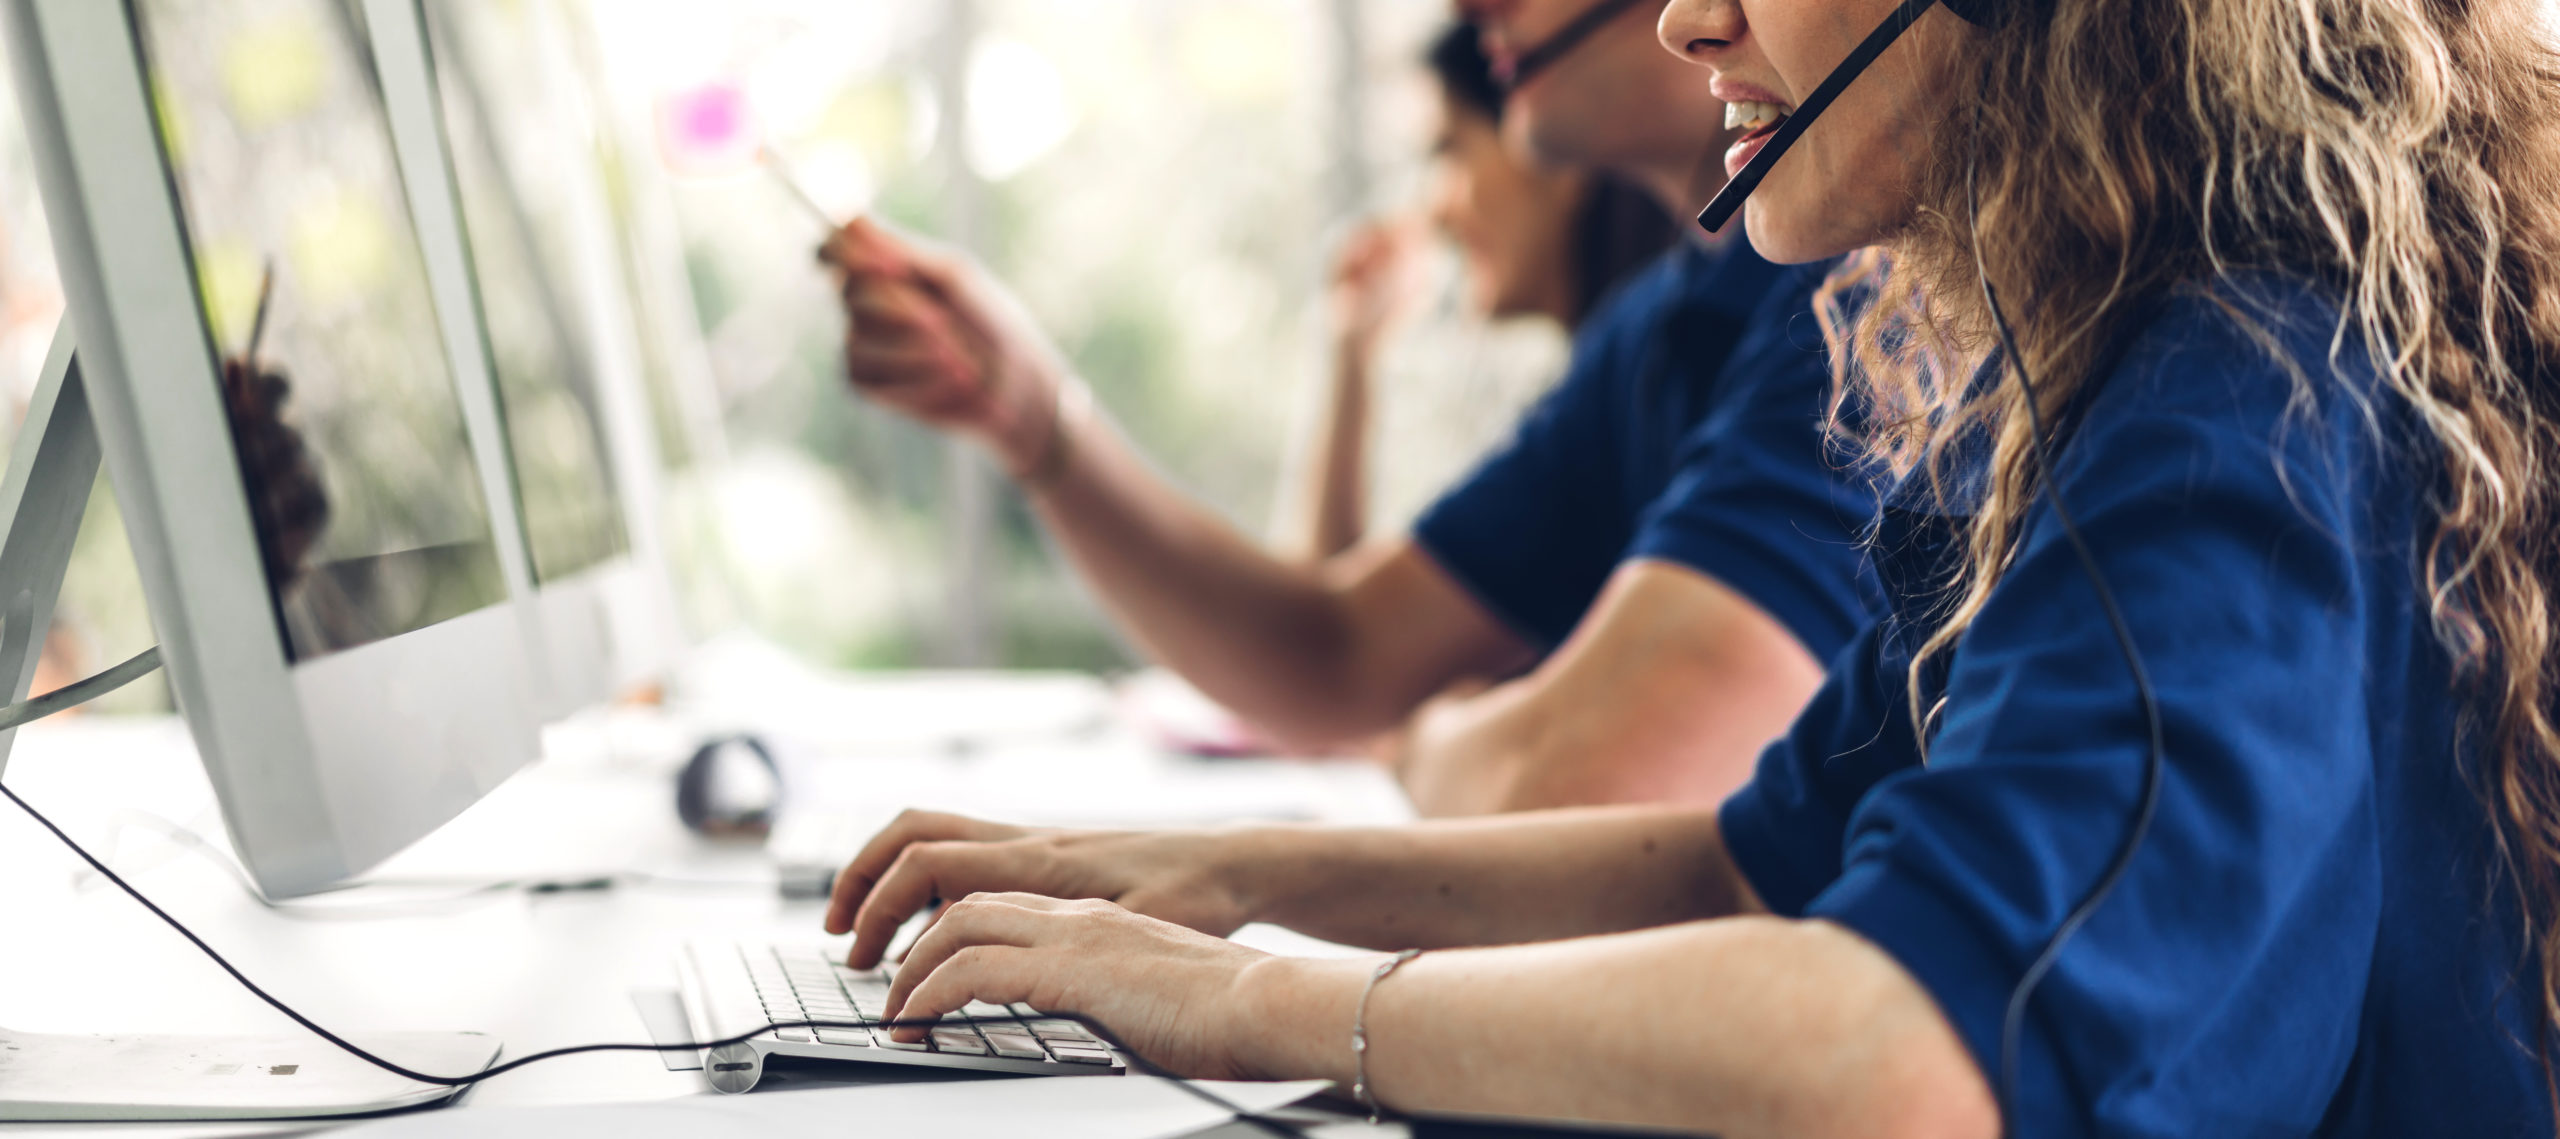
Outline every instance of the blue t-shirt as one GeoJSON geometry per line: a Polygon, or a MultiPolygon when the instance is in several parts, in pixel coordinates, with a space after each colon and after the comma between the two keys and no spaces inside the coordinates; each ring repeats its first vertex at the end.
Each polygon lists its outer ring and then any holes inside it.
{"type": "MultiPolygon", "coordinates": [[[[2313,407],[2289,408],[2298,384],[2210,298],[2171,298],[2125,344],[2058,458],[2057,482],[2122,609],[2157,689],[2166,735],[2164,793],[2156,819],[2124,878],[2036,990],[2021,1049],[2020,1131],[2033,1136],[2551,1135],[2527,995],[2539,993],[2538,966],[2518,953],[2519,902],[2495,880],[2490,817],[2467,783],[2450,660],[2433,633],[2416,565],[2430,529],[2431,445],[2357,352],[2328,361],[2337,310],[2306,288],[2260,280],[2223,286],[2308,374],[2313,407]]],[[[1838,658],[1825,689],[1722,813],[1725,841],[1743,873],[1776,913],[1840,922],[1894,956],[1935,998],[1997,1089],[2003,1011],[2021,972],[2109,862],[2137,806],[2148,739],[2128,672],[2093,590],[2045,504],[2035,507],[2021,551],[1966,634],[1927,671],[1920,707],[1940,707],[1924,766],[1906,689],[1909,655],[1944,616],[1961,523],[1981,485],[1979,448],[1945,466],[1948,507],[1917,478],[1888,493],[1873,558],[1890,612],[1838,658]]]]}
{"type": "Polygon", "coordinates": [[[1568,375],[1521,422],[1513,438],[1427,511],[1414,528],[1417,542],[1487,610],[1543,651],[1563,642],[1621,562],[1648,557],[1687,566],[1737,591],[1791,630],[1819,659],[1827,659],[1872,617],[1859,577],[1859,531],[1874,516],[1873,482],[1849,470],[1823,431],[1832,381],[1811,299],[1831,266],[1775,267],[1737,240],[1714,252],[1684,242],[1621,288],[1583,328],[1568,375]]]}

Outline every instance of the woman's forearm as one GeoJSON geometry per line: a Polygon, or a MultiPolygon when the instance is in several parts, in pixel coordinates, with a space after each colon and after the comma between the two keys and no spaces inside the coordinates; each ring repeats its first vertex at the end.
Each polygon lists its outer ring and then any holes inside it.
{"type": "Polygon", "coordinates": [[[1433,822],[1398,828],[1273,828],[1240,833],[1236,891],[1252,919],[1279,924],[1322,939],[1382,949],[1510,944],[1628,930],[1749,911],[1758,906],[1725,854],[1712,812],[1697,809],[1603,808],[1433,822]]]}
{"type": "Polygon", "coordinates": [[[1326,559],[1350,550],[1364,536],[1367,506],[1367,462],[1372,384],[1371,350],[1365,345],[1347,340],[1335,348],[1334,371],[1311,462],[1305,466],[1312,484],[1303,491],[1309,529],[1298,545],[1312,559],[1326,559]]]}
{"type": "MultiPolygon", "coordinates": [[[[1893,959],[1852,933],[1826,923],[1751,916],[1550,944],[1436,953],[1407,964],[1375,988],[1366,1015],[1368,1080],[1378,1099],[1394,1110],[1600,1121],[1707,1131],[1734,1139],[1756,1136],[1992,1136],[1999,1124],[1986,1081],[1932,999],[1893,959]]],[[[1329,1078],[1348,1086],[1357,1073],[1350,1028],[1375,961],[1277,958],[1255,964],[1239,984],[1251,1070],[1272,1078],[1329,1078]]]]}

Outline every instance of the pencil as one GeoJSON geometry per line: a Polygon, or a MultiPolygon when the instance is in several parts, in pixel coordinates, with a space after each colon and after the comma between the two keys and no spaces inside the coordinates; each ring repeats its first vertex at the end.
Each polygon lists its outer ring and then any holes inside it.
{"type": "Polygon", "coordinates": [[[788,162],[779,151],[769,145],[759,148],[760,163],[789,194],[797,202],[815,219],[831,233],[842,226],[815,198],[794,175],[788,162]]]}
{"type": "Polygon", "coordinates": [[[256,359],[268,318],[275,277],[274,261],[270,257],[265,266],[248,340],[242,357],[244,362],[254,368],[256,359]]]}

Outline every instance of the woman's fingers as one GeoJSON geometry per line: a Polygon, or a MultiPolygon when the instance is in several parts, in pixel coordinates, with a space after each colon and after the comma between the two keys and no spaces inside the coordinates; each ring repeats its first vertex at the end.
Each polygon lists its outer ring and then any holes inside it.
{"type": "Polygon", "coordinates": [[[838,228],[819,249],[819,260],[843,272],[893,275],[905,273],[908,250],[895,234],[868,217],[858,217],[838,228]]]}
{"type": "Polygon", "coordinates": [[[951,977],[935,980],[959,958],[989,947],[1032,948],[1039,946],[1059,903],[1027,894],[974,894],[945,907],[934,926],[918,939],[899,968],[884,1007],[889,1019],[922,1019],[940,1016],[978,998],[1001,1004],[1025,998],[1012,995],[993,996],[964,987],[954,988],[951,977]],[[931,985],[930,999],[918,1001],[918,991],[931,985]]]}
{"type": "Polygon", "coordinates": [[[958,410],[976,395],[959,384],[963,365],[947,351],[928,346],[883,346],[856,339],[849,341],[844,349],[846,374],[854,386],[879,399],[892,401],[910,412],[958,410]]]}
{"type": "Polygon", "coordinates": [[[875,968],[898,930],[908,918],[938,899],[946,901],[985,891],[1008,889],[1024,885],[1025,874],[1014,866],[1019,853],[1005,845],[963,841],[922,843],[908,846],[882,875],[856,913],[851,927],[855,937],[847,962],[856,969],[875,968]]]}
{"type": "Polygon", "coordinates": [[[824,925],[829,934],[840,935],[853,930],[854,918],[871,891],[910,845],[925,842],[988,842],[1016,838],[1026,833],[1023,829],[939,812],[907,810],[873,837],[836,878],[824,925]]]}
{"type": "MultiPolygon", "coordinates": [[[[937,960],[935,968],[903,996],[894,992],[886,1007],[888,1018],[899,1022],[936,1019],[961,1009],[974,999],[999,1004],[1030,1001],[1036,989],[1043,956],[1037,948],[984,943],[957,948],[948,956],[937,960]]],[[[931,1030],[927,1025],[910,1024],[891,1029],[892,1037],[909,1043],[925,1039],[931,1030]]]]}

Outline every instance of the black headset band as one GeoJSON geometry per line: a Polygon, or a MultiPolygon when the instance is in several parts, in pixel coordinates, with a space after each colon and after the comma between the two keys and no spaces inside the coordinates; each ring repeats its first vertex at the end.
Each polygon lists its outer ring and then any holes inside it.
{"type": "Polygon", "coordinates": [[[1515,57],[1510,66],[1496,78],[1506,91],[1516,89],[1569,54],[1610,22],[1644,0],[1598,0],[1574,19],[1525,52],[1515,57]]]}

